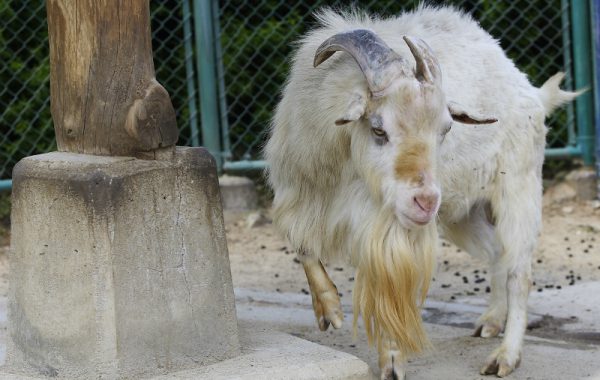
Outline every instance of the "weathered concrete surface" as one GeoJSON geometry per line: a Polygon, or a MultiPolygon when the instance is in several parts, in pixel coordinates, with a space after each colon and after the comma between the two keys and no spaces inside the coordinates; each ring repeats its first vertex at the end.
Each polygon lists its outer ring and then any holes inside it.
{"type": "Polygon", "coordinates": [[[219,181],[223,203],[223,210],[230,210],[239,211],[244,210],[252,210],[257,208],[257,194],[253,181],[246,177],[232,176],[224,175],[219,177],[219,181]]]}
{"type": "Polygon", "coordinates": [[[571,186],[572,186],[576,193],[578,198],[582,200],[592,200],[597,199],[600,195],[598,191],[596,173],[594,167],[588,167],[576,170],[575,170],[568,174],[565,181],[571,186]]]}
{"type": "MultiPolygon", "coordinates": [[[[501,344],[501,338],[487,339],[472,337],[472,326],[465,328],[460,326],[472,324],[484,309],[483,303],[484,299],[480,299],[482,305],[468,305],[465,298],[452,303],[436,301],[426,302],[424,316],[427,332],[433,344],[433,350],[424,355],[410,360],[407,371],[407,380],[429,380],[433,379],[456,380],[483,380],[496,378],[494,376],[481,376],[478,371],[490,353],[501,344]]],[[[267,292],[245,289],[236,289],[236,304],[239,320],[293,334],[301,338],[351,354],[370,364],[373,373],[377,374],[377,351],[369,346],[360,320],[357,339],[352,338],[352,310],[349,297],[341,298],[345,319],[342,329],[324,332],[319,331],[314,318],[309,295],[267,292]]],[[[545,338],[526,335],[521,366],[507,379],[524,380],[570,380],[589,379],[600,380],[600,341],[593,336],[598,333],[597,320],[582,319],[576,332],[571,326],[557,327],[553,333],[545,338]],[[570,339],[584,334],[590,335],[593,339],[570,339]]],[[[545,314],[555,315],[565,308],[571,308],[570,313],[580,318],[588,307],[570,302],[568,297],[558,297],[552,302],[548,302],[549,295],[531,293],[530,321],[542,321],[545,314]]],[[[584,298],[588,297],[588,305],[598,299],[600,305],[600,282],[572,286],[573,292],[584,298]]]]}
{"type": "Polygon", "coordinates": [[[304,340],[291,335],[273,331],[267,326],[250,323],[240,323],[240,339],[242,347],[242,355],[238,357],[197,369],[156,377],[155,380],[257,380],[267,379],[272,380],[364,380],[374,379],[368,365],[364,362],[352,355],[304,340]]]}
{"type": "MultiPolygon", "coordinates": [[[[356,341],[352,336],[350,303],[344,298],[345,321],[341,330],[322,332],[317,328],[311,306],[310,296],[290,293],[274,293],[245,289],[236,289],[236,299],[242,349],[242,356],[195,370],[183,371],[167,376],[157,376],[158,380],[193,379],[290,379],[336,379],[349,374],[346,370],[353,369],[358,373],[365,373],[364,364],[338,352],[343,351],[370,364],[372,372],[377,373],[377,355],[375,350],[367,345],[363,327],[359,324],[359,332],[356,341]],[[283,336],[271,330],[286,332],[321,345],[314,345],[300,339],[283,336]],[[331,352],[322,346],[331,347],[331,352]]],[[[500,338],[486,339],[471,337],[472,328],[455,327],[474,320],[482,310],[484,306],[463,304],[469,299],[465,298],[452,303],[440,302],[427,302],[425,319],[436,323],[426,323],[426,328],[434,346],[432,352],[412,360],[408,367],[408,380],[483,380],[496,378],[492,376],[479,376],[478,370],[488,354],[500,344],[500,338]]],[[[528,335],[525,342],[522,365],[507,378],[518,380],[572,380],[587,379],[600,380],[600,342],[591,344],[580,341],[566,341],[559,327],[551,340],[528,335]]],[[[545,293],[531,293],[530,320],[539,320],[542,313],[556,314],[570,308],[572,314],[579,316],[588,308],[576,302],[570,303],[568,297],[553,296],[545,293]],[[567,302],[560,303],[561,298],[567,302]]],[[[573,286],[573,293],[595,300],[600,292],[600,283],[588,283],[573,286]]],[[[591,324],[597,321],[585,319],[579,322],[579,332],[599,331],[591,324]]],[[[0,372],[0,378],[10,380],[24,379],[0,372]]],[[[0,298],[0,322],[3,314],[2,303],[0,298]]],[[[0,333],[0,352],[4,342],[0,333]]],[[[573,334],[573,325],[568,325],[568,331],[573,334]]],[[[370,379],[367,374],[362,377],[348,377],[370,379]]],[[[484,304],[482,298],[477,302],[484,304]]]]}
{"type": "Polygon", "coordinates": [[[178,148],[170,160],[150,161],[119,157],[102,157],[61,153],[52,153],[26,158],[16,166],[13,175],[12,244],[10,256],[9,333],[6,371],[72,378],[139,378],[213,363],[240,354],[232,286],[215,164],[209,154],[201,148],[178,148]]]}

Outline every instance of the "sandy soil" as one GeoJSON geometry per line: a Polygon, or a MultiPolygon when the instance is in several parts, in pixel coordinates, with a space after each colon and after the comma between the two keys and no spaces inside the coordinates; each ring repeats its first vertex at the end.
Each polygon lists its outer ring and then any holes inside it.
{"type": "MultiPolygon", "coordinates": [[[[547,289],[563,289],[580,282],[600,280],[600,208],[596,202],[570,202],[548,204],[544,210],[544,226],[533,262],[534,291],[541,292],[547,289]]],[[[308,287],[302,267],[284,239],[278,236],[268,218],[268,210],[261,210],[266,217],[264,223],[251,228],[247,227],[247,219],[255,217],[246,213],[226,213],[225,219],[234,286],[268,291],[308,293],[308,287]]],[[[480,296],[488,291],[490,287],[487,264],[477,260],[444,240],[439,254],[437,272],[428,298],[444,301],[466,296],[480,296]]],[[[343,263],[327,263],[327,270],[343,297],[351,297],[355,269],[343,263]]]]}

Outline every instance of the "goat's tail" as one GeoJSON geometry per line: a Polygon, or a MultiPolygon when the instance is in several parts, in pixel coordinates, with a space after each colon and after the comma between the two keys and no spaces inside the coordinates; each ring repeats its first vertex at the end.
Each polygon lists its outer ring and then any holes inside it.
{"type": "Polygon", "coordinates": [[[558,72],[546,81],[539,90],[539,97],[544,107],[546,116],[551,115],[554,110],[562,105],[571,101],[589,89],[584,89],[573,92],[561,90],[559,86],[566,74],[562,72],[558,72]]]}
{"type": "Polygon", "coordinates": [[[386,339],[395,341],[400,352],[407,357],[417,354],[430,347],[421,318],[421,308],[428,290],[435,263],[435,252],[437,245],[437,233],[435,225],[429,226],[422,229],[408,232],[402,229],[382,223],[374,228],[372,239],[366,245],[358,266],[353,297],[354,309],[354,330],[356,334],[358,316],[361,315],[364,322],[369,344],[377,343],[379,351],[386,339]]]}

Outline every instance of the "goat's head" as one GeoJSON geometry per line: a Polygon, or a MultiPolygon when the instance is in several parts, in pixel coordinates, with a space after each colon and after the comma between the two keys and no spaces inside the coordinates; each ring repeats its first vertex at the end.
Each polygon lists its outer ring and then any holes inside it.
{"type": "Polygon", "coordinates": [[[437,59],[427,44],[418,38],[403,37],[417,63],[414,69],[372,31],[360,29],[334,35],[325,41],[317,50],[314,61],[315,68],[337,51],[345,51],[353,57],[364,75],[366,83],[349,94],[347,106],[343,114],[337,116],[336,125],[347,125],[351,129],[352,141],[352,155],[361,174],[368,183],[372,193],[393,210],[402,224],[410,228],[427,224],[434,218],[440,206],[441,194],[436,172],[439,147],[450,130],[453,120],[463,123],[478,124],[495,122],[491,118],[471,116],[455,105],[448,105],[441,83],[441,70],[437,59]]]}

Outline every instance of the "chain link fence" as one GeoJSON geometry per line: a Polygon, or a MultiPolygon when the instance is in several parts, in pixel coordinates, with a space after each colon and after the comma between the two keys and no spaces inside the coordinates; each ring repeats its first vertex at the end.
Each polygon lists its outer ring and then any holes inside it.
{"type": "MultiPolygon", "coordinates": [[[[348,2],[311,0],[299,2],[285,2],[278,0],[264,0],[257,2],[231,0],[220,2],[219,15],[222,56],[229,128],[223,142],[226,152],[225,161],[260,160],[262,147],[265,141],[267,127],[285,81],[295,40],[314,24],[313,12],[323,6],[347,10],[348,2]]],[[[539,86],[552,75],[559,71],[566,71],[565,88],[572,88],[572,71],[569,2],[564,0],[520,0],[508,1],[486,0],[455,0],[451,1],[429,1],[428,4],[448,4],[456,6],[472,14],[482,27],[499,40],[502,47],[521,70],[525,71],[534,85],[539,86]]],[[[572,104],[552,116],[547,122],[550,128],[548,147],[557,148],[575,144],[575,125],[572,104]]],[[[354,6],[382,16],[389,16],[417,7],[420,1],[377,0],[352,2],[354,6]]]]}
{"type": "MultiPolygon", "coordinates": [[[[23,157],[56,149],[52,120],[50,112],[48,35],[45,1],[0,0],[0,81],[2,85],[0,92],[0,180],[11,178],[12,167],[23,157]]],[[[153,35],[153,46],[157,78],[169,92],[176,111],[180,130],[179,144],[188,145],[198,138],[196,130],[197,116],[197,95],[198,87],[194,79],[194,58],[192,39],[191,15],[188,3],[176,0],[160,1],[153,0],[150,4],[153,35]]]]}
{"type": "MultiPolygon", "coordinates": [[[[223,0],[213,3],[213,21],[215,25],[220,108],[220,131],[221,151],[226,162],[260,160],[267,128],[289,69],[289,59],[296,39],[315,23],[311,13],[323,6],[346,9],[349,2],[314,0],[291,2],[276,0],[245,1],[239,0],[223,0]]],[[[48,36],[44,1],[0,0],[0,81],[4,84],[0,91],[0,180],[10,179],[13,165],[23,157],[56,149],[50,112],[48,36]]],[[[442,2],[429,1],[430,4],[442,3],[458,6],[473,15],[485,29],[498,39],[507,53],[538,87],[556,71],[567,71],[565,88],[572,88],[572,47],[569,0],[455,0],[442,2]]],[[[157,78],[170,93],[177,115],[180,131],[179,145],[197,145],[201,143],[199,134],[199,86],[196,45],[193,37],[195,24],[190,9],[194,4],[192,0],[151,0],[151,7],[154,53],[157,78]]],[[[553,115],[549,122],[548,147],[560,148],[575,144],[576,130],[572,104],[553,115]]],[[[386,17],[417,7],[418,1],[388,0],[354,1],[352,5],[386,17]]]]}

